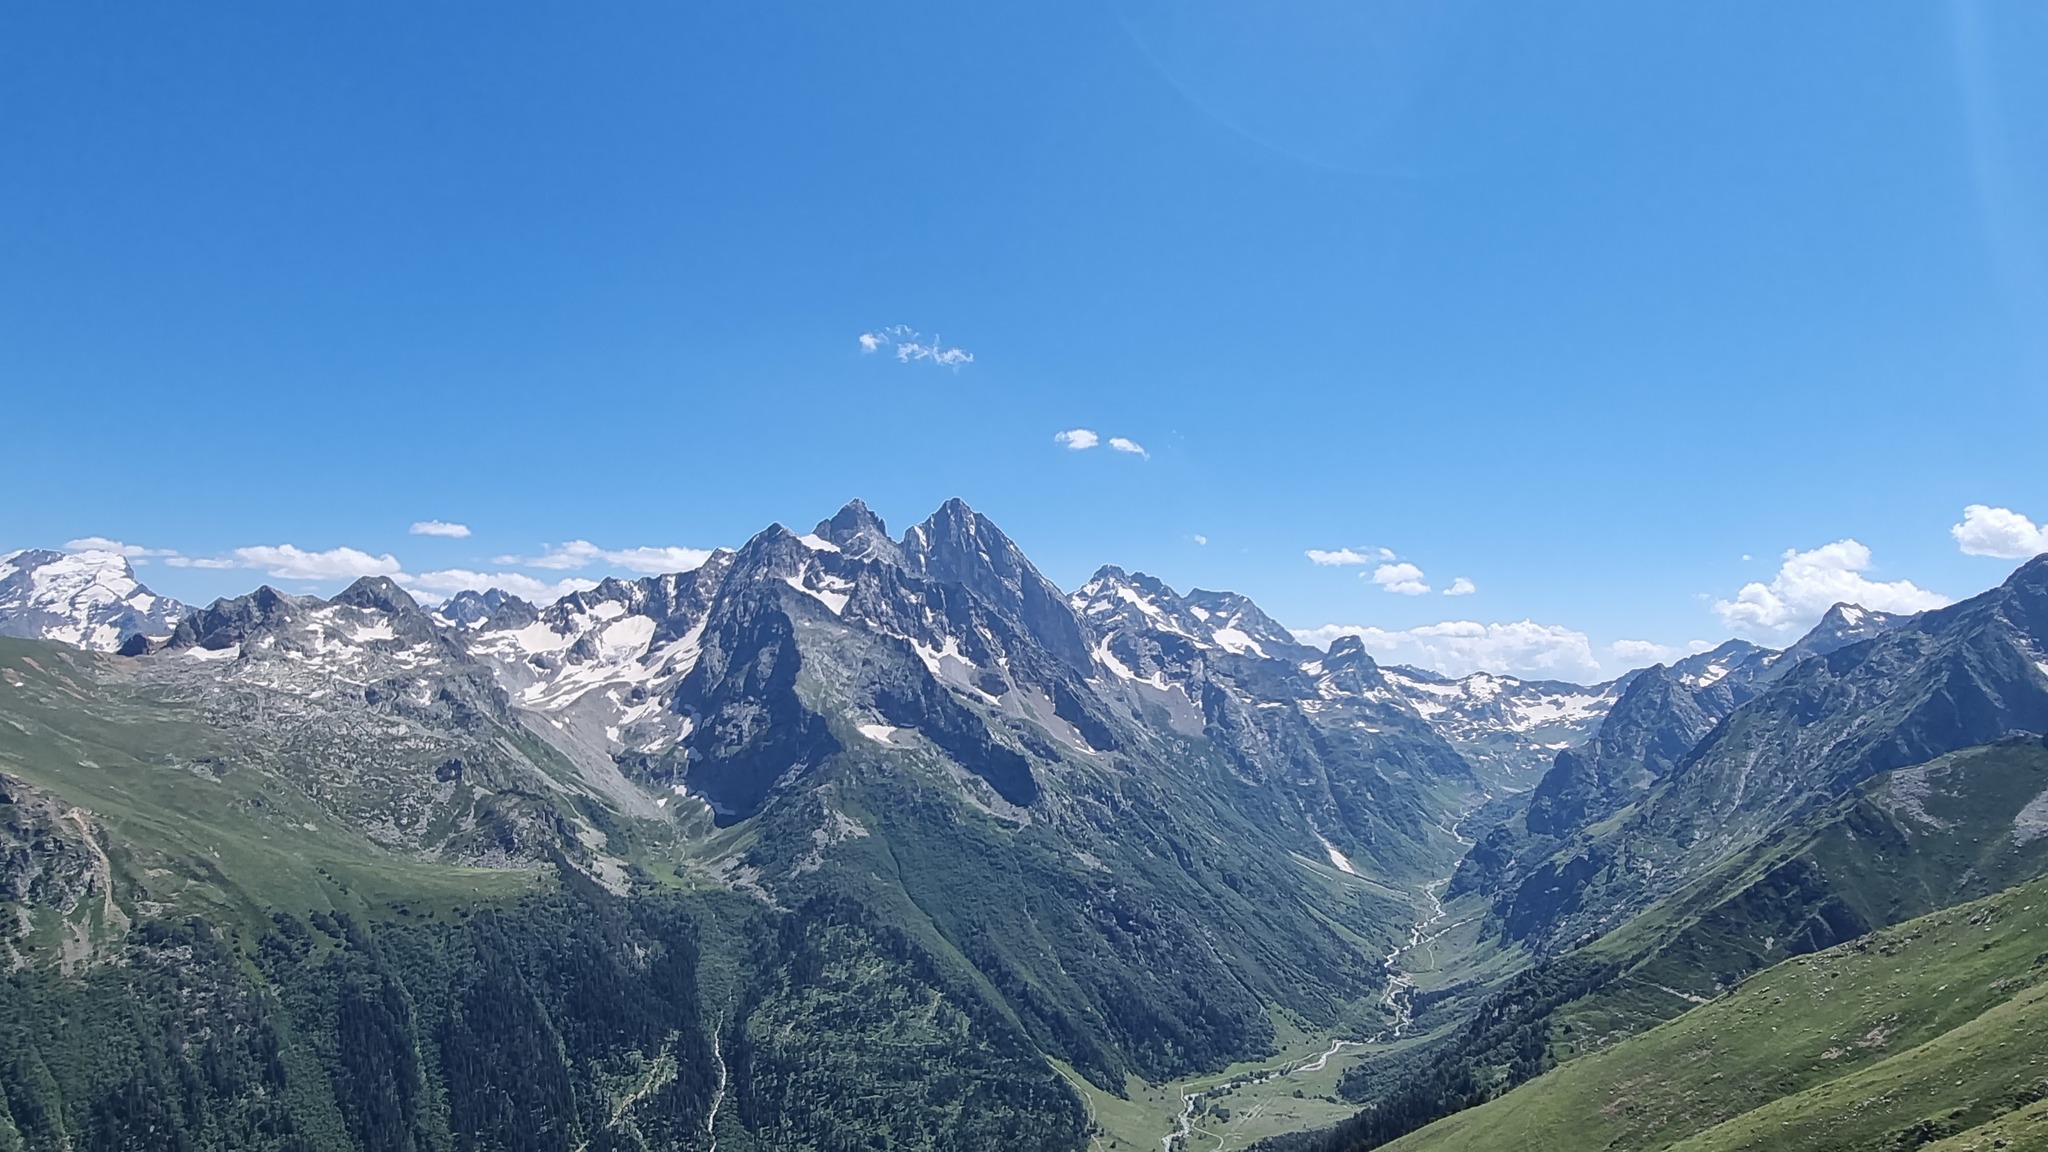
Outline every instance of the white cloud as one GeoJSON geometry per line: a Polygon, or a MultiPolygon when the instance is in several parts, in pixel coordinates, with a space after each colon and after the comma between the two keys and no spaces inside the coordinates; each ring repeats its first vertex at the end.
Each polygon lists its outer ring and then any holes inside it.
{"type": "Polygon", "coordinates": [[[1431,589],[1422,570],[1412,563],[1401,562],[1380,564],[1371,575],[1371,581],[1390,593],[1413,596],[1427,594],[1431,589]]]}
{"type": "Polygon", "coordinates": [[[712,555],[712,550],[672,546],[649,547],[644,546],[602,553],[604,561],[630,571],[643,574],[660,574],[690,571],[702,565],[712,555]]]}
{"type": "Polygon", "coordinates": [[[571,592],[585,590],[596,586],[597,582],[583,578],[571,578],[550,582],[517,572],[484,573],[460,569],[446,569],[396,577],[410,590],[447,596],[466,590],[481,591],[497,588],[542,605],[552,602],[571,592]]]}
{"type": "Polygon", "coordinates": [[[1308,549],[1305,554],[1314,564],[1322,566],[1360,566],[1381,561],[1393,561],[1396,555],[1390,550],[1384,548],[1359,550],[1346,547],[1335,550],[1308,549]]]}
{"type": "Polygon", "coordinates": [[[559,571],[580,569],[603,563],[637,573],[654,574],[688,571],[700,566],[712,554],[710,550],[671,546],[646,546],[615,550],[604,549],[586,540],[575,540],[563,544],[546,546],[542,554],[534,557],[500,556],[495,558],[495,563],[527,566],[559,571]]]}
{"type": "Polygon", "coordinates": [[[1197,545],[1206,546],[1209,542],[1208,536],[1201,534],[1196,534],[1191,537],[1197,545]]]}
{"type": "Polygon", "coordinates": [[[1451,585],[1443,590],[1443,594],[1447,596],[1463,596],[1477,593],[1476,585],[1470,578],[1460,576],[1454,579],[1451,585]]]}
{"type": "Polygon", "coordinates": [[[1477,671],[1537,678],[1566,678],[1596,676],[1602,671],[1586,634],[1570,629],[1526,620],[1514,623],[1481,623],[1470,621],[1448,621],[1405,630],[1384,630],[1373,626],[1329,625],[1293,632],[1302,641],[1322,648],[1341,636],[1357,636],[1369,652],[1379,662],[1417,665],[1453,677],[1477,671]]]}
{"type": "Polygon", "coordinates": [[[466,538],[472,534],[470,528],[464,524],[432,520],[414,522],[409,529],[410,534],[415,535],[451,538],[466,538]]]}
{"type": "Polygon", "coordinates": [[[2010,509],[1973,503],[1965,508],[1963,521],[1952,526],[1950,532],[1966,555],[2025,560],[2048,551],[2048,527],[2038,526],[2027,517],[2010,509]]]}
{"type": "Polygon", "coordinates": [[[397,576],[402,574],[401,564],[390,554],[374,556],[353,548],[341,547],[324,551],[308,551],[289,544],[272,546],[254,546],[234,549],[226,556],[211,558],[170,557],[165,561],[170,566],[203,569],[260,569],[273,578],[313,581],[350,580],[365,576],[397,576]]]}
{"type": "Polygon", "coordinates": [[[1668,645],[1652,641],[1636,639],[1620,639],[1609,645],[1610,654],[1627,667],[1641,667],[1659,663],[1668,663],[1714,648],[1713,641],[1695,639],[1682,646],[1668,645]]]}
{"type": "Polygon", "coordinates": [[[1098,434],[1090,429],[1076,428],[1058,432],[1053,436],[1053,441],[1073,451],[1081,451],[1095,448],[1100,442],[1098,434]]]}
{"type": "Polygon", "coordinates": [[[941,338],[935,335],[929,343],[924,342],[921,334],[905,325],[893,325],[871,332],[863,333],[856,337],[864,355],[892,346],[899,362],[929,361],[940,366],[957,368],[974,360],[974,354],[961,348],[944,346],[941,338]]]}
{"type": "Polygon", "coordinates": [[[144,562],[149,558],[167,558],[180,555],[176,550],[147,548],[99,536],[90,536],[68,541],[64,546],[65,550],[76,552],[91,551],[112,552],[139,563],[144,562]]]}
{"type": "Polygon", "coordinates": [[[1137,455],[1143,458],[1149,459],[1149,454],[1143,446],[1132,440],[1122,437],[1112,437],[1109,441],[1109,445],[1113,450],[1124,453],[1137,455]]]}
{"type": "Polygon", "coordinates": [[[1773,639],[1787,639],[1811,627],[1834,603],[1845,602],[1884,612],[1914,613],[1947,605],[1948,598],[1904,580],[1886,582],[1874,581],[1861,574],[1873,564],[1869,548],[1853,539],[1843,539],[1809,551],[1787,550],[1777,573],[1769,583],[1752,582],[1743,586],[1732,600],[1714,600],[1713,609],[1725,627],[1741,632],[1773,639]]]}

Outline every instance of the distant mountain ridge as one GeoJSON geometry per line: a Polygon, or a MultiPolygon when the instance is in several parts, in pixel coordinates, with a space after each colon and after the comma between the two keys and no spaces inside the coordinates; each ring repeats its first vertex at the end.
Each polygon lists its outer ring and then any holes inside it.
{"type": "MultiPolygon", "coordinates": [[[[1902,618],[1839,605],[1784,653],[1738,641],[1594,686],[1381,667],[1356,636],[1313,649],[1238,593],[1187,590],[1112,565],[1062,593],[991,520],[956,499],[898,536],[858,500],[801,533],[778,524],[684,572],[610,580],[539,606],[494,589],[423,606],[393,579],[367,578],[328,598],[261,588],[127,632],[116,655],[45,637],[0,641],[0,934],[21,1006],[1,1014],[0,1107],[0,1137],[31,1124],[30,1148],[125,1124],[132,1102],[169,1098],[163,1062],[198,1012],[216,1024],[207,1080],[149,1119],[157,1133],[235,1132],[235,1147],[290,1147],[275,1135],[319,1131],[323,1147],[506,1145],[545,1129],[548,1148],[719,1147],[1007,1148],[1025,1130],[1062,1149],[1086,1145],[1096,1100],[1280,1056],[1305,1034],[1343,1053],[1392,1037],[1341,1081],[1361,1103],[1412,1070],[1371,1124],[1404,1133],[1619,1033],[1668,1017],[1775,960],[2031,873],[2048,852],[2038,735],[2048,727],[2048,557],[1954,608],[1902,618]]],[[[63,606],[139,604],[120,584],[63,606]]]]}

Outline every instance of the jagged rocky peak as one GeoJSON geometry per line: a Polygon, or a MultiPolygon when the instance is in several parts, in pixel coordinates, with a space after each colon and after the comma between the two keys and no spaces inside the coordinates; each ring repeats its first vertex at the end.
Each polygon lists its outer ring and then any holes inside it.
{"type": "Polygon", "coordinates": [[[1190,612],[1202,620],[1210,629],[1211,637],[1218,645],[1234,651],[1249,650],[1259,655],[1279,655],[1280,651],[1302,647],[1289,631],[1269,616],[1247,597],[1234,592],[1220,592],[1194,589],[1185,598],[1190,612]]]}
{"type": "Polygon", "coordinates": [[[1319,670],[1324,684],[1350,694],[1379,696],[1386,693],[1389,687],[1386,677],[1357,636],[1341,636],[1334,640],[1321,658],[1305,666],[1312,670],[1319,670]]]}
{"type": "Polygon", "coordinates": [[[1708,651],[1683,658],[1670,665],[1670,670],[1686,688],[1697,690],[1728,680],[1732,685],[1745,684],[1760,676],[1776,659],[1778,652],[1743,640],[1729,640],[1708,651]]]}
{"type": "Polygon", "coordinates": [[[170,637],[166,646],[173,649],[201,648],[210,651],[220,651],[239,645],[260,631],[290,626],[300,614],[321,605],[317,597],[301,597],[284,593],[268,585],[262,585],[252,592],[236,597],[219,599],[185,617],[170,637]]]}
{"type": "Polygon", "coordinates": [[[1131,625],[1149,626],[1192,636],[1197,630],[1197,619],[1187,612],[1182,597],[1163,581],[1143,573],[1130,573],[1115,565],[1104,565],[1069,598],[1070,605],[1100,631],[1131,625]]]}
{"type": "Polygon", "coordinates": [[[95,650],[114,651],[131,635],[165,635],[189,609],[171,598],[159,596],[138,581],[128,558],[110,550],[83,550],[69,553],[49,550],[25,550],[0,555],[0,635],[50,640],[95,650]]]}
{"type": "Polygon", "coordinates": [[[1011,616],[1042,646],[1071,668],[1088,668],[1092,661],[1082,624],[1059,589],[1046,579],[1000,527],[955,497],[922,522],[907,531],[900,545],[906,567],[935,582],[957,584],[999,611],[1011,616]]]}
{"type": "Polygon", "coordinates": [[[1914,618],[1912,614],[1899,614],[1880,612],[1849,603],[1836,603],[1811,630],[1784,652],[1790,663],[1812,656],[1824,656],[1855,643],[1893,631],[1905,622],[1914,618]]]}
{"type": "Polygon", "coordinates": [[[811,534],[813,538],[830,544],[850,557],[900,563],[903,558],[899,546],[889,535],[885,523],[861,500],[857,498],[848,502],[832,517],[819,522],[811,534]]]}
{"type": "Polygon", "coordinates": [[[912,569],[937,580],[963,584],[992,601],[1015,600],[1035,586],[1051,587],[1010,538],[995,523],[956,497],[948,500],[927,519],[907,531],[900,548],[912,569]]]}
{"type": "Polygon", "coordinates": [[[427,615],[415,599],[392,579],[381,576],[365,576],[357,579],[328,602],[332,604],[380,612],[398,617],[422,617],[427,615]]]}
{"type": "Polygon", "coordinates": [[[465,590],[448,599],[437,611],[439,617],[452,626],[472,629],[485,628],[519,628],[533,623],[539,616],[538,606],[502,589],[492,588],[484,591],[465,590]]]}
{"type": "Polygon", "coordinates": [[[1361,669],[1379,670],[1377,665],[1358,636],[1345,635],[1333,640],[1322,661],[1324,670],[1334,672],[1340,670],[1361,669]]]}
{"type": "Polygon", "coordinates": [[[1183,596],[1158,578],[1109,565],[1102,567],[1070,597],[1070,604],[1097,632],[1112,634],[1146,630],[1183,638],[1200,648],[1217,648],[1237,654],[1267,657],[1300,655],[1307,650],[1248,598],[1236,593],[1194,590],[1183,596]]]}

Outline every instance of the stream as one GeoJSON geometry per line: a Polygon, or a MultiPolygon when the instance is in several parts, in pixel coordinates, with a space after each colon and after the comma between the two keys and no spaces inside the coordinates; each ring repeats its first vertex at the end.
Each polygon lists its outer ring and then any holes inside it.
{"type": "MultiPolygon", "coordinates": [[[[1359,1048],[1403,1037],[1413,1022],[1414,979],[1401,965],[1402,958],[1419,947],[1431,946],[1438,939],[1464,922],[1436,927],[1449,917],[1440,897],[1453,878],[1454,873],[1424,885],[1421,892],[1430,902],[1430,913],[1412,924],[1409,942],[1393,947],[1381,961],[1387,985],[1381,1001],[1393,1014],[1392,1025],[1366,1040],[1334,1039],[1328,1049],[1311,1060],[1294,1067],[1277,1070],[1252,1082],[1260,1082],[1298,1073],[1320,1071],[1346,1048],[1359,1048]]],[[[1187,1148],[1201,1092],[1183,1093],[1183,1106],[1175,1129],[1161,1138],[1162,1152],[1178,1152],[1187,1148]]],[[[1462,834],[1461,825],[1480,806],[1474,803],[1445,828],[1460,845],[1469,847],[1473,842],[1462,834]]]]}

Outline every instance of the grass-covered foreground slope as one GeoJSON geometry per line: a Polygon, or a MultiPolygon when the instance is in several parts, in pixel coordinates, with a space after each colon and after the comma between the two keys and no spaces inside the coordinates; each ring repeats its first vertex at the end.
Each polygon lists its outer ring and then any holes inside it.
{"type": "Polygon", "coordinates": [[[1909,1148],[1964,1134],[2048,1098],[2048,881],[2035,880],[1992,897],[1929,915],[1766,970],[1725,997],[1607,1049],[1580,1057],[1484,1106],[1451,1117],[1387,1146],[1404,1152],[1684,1148],[1689,1152],[1909,1148]]]}

